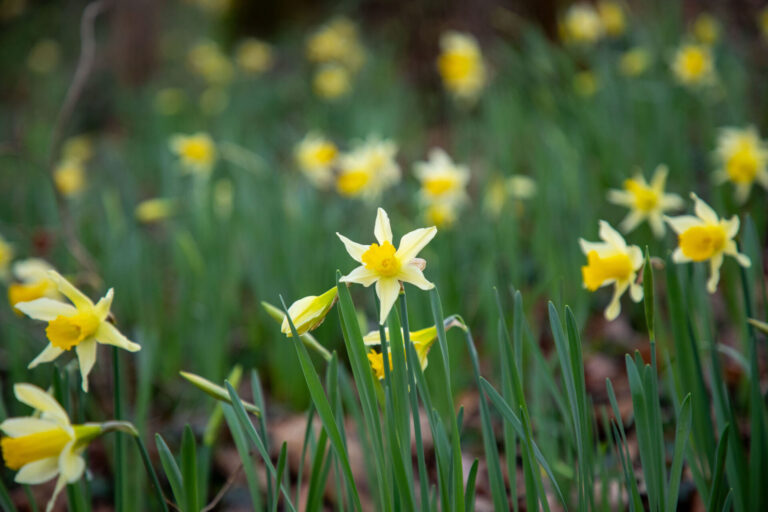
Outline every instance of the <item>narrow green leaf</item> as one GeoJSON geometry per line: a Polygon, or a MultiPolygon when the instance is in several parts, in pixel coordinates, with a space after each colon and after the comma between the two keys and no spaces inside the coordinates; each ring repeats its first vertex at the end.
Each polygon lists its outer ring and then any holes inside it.
{"type": "Polygon", "coordinates": [[[479,460],[476,458],[473,463],[468,474],[465,494],[466,512],[471,512],[475,510],[475,493],[476,479],[478,468],[479,460]]]}
{"type": "Polygon", "coordinates": [[[670,469],[669,493],[667,493],[665,510],[669,512],[677,510],[678,495],[682,473],[683,458],[690,433],[691,425],[691,406],[690,393],[685,398],[678,414],[674,447],[672,463],[670,469]]]}
{"type": "Polygon", "coordinates": [[[158,452],[163,469],[167,479],[171,487],[175,501],[181,507],[185,507],[185,494],[182,476],[180,469],[175,459],[165,441],[160,434],[156,434],[155,439],[158,452]]]}
{"type": "MultiPolygon", "coordinates": [[[[286,465],[287,449],[287,442],[283,442],[278,460],[277,468],[276,481],[276,489],[279,489],[283,481],[283,476],[286,465]]],[[[273,501],[271,510],[273,512],[277,512],[280,493],[275,493],[274,501],[273,501]]]]}
{"type": "Polygon", "coordinates": [[[184,486],[185,506],[185,511],[192,512],[199,512],[200,508],[198,495],[197,462],[195,437],[191,427],[187,424],[182,435],[181,454],[181,467],[184,486]]]}

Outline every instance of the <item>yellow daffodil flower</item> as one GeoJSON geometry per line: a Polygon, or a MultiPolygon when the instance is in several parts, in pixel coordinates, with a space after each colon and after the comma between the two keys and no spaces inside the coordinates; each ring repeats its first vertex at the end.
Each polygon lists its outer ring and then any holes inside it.
{"type": "Polygon", "coordinates": [[[590,291],[595,291],[599,288],[610,284],[614,284],[614,292],[611,300],[604,313],[606,319],[612,322],[621,312],[620,298],[629,287],[631,299],[635,302],[639,302],[643,296],[643,287],[635,282],[638,270],[643,266],[643,255],[641,249],[637,246],[628,246],[622,236],[605,221],[601,220],[599,234],[602,242],[589,242],[583,239],[579,239],[582,251],[587,257],[587,265],[582,267],[583,286],[590,291]]]}
{"type": "Polygon", "coordinates": [[[466,200],[466,186],[470,177],[468,167],[455,164],[444,150],[439,148],[433,148],[429,154],[429,160],[425,162],[417,162],[414,166],[414,173],[421,184],[421,193],[424,200],[429,203],[436,201],[460,204],[466,200]]]}
{"type": "Polygon", "coordinates": [[[62,149],[62,160],[83,163],[83,164],[87,162],[93,157],[94,149],[94,143],[91,137],[85,134],[70,137],[63,142],[62,149]]]}
{"type": "Polygon", "coordinates": [[[599,2],[597,6],[597,11],[603,28],[606,34],[610,37],[619,37],[624,33],[626,24],[624,10],[619,2],[607,0],[599,2]]]}
{"type": "Polygon", "coordinates": [[[350,283],[359,283],[366,287],[376,283],[376,292],[381,305],[379,321],[383,325],[399,294],[401,282],[413,284],[423,290],[433,289],[434,285],[425,278],[420,267],[423,261],[416,258],[417,254],[430,242],[437,232],[437,227],[421,228],[408,233],[402,237],[396,250],[392,243],[392,234],[388,214],[379,207],[374,229],[374,235],[378,243],[367,245],[358,244],[337,233],[350,256],[361,265],[345,276],[339,281],[350,283]]]}
{"type": "Polygon", "coordinates": [[[758,16],[758,21],[759,27],[764,39],[768,39],[768,7],[761,10],[758,16]]]}
{"type": "Polygon", "coordinates": [[[692,32],[694,37],[699,43],[710,46],[718,41],[721,29],[719,21],[715,17],[708,13],[702,13],[695,18],[692,28],[692,32]]]}
{"type": "Polygon", "coordinates": [[[596,43],[604,34],[604,27],[600,16],[593,6],[587,3],[579,3],[571,6],[567,11],[560,25],[561,36],[566,43],[589,45],[596,43]]]}
{"type": "Polygon", "coordinates": [[[737,201],[744,203],[747,199],[755,182],[768,189],[768,148],[754,127],[748,127],[743,129],[731,128],[724,128],[720,132],[715,153],[719,166],[714,178],[720,183],[728,181],[734,183],[737,201]]]}
{"type": "Polygon", "coordinates": [[[61,51],[60,45],[57,41],[50,39],[44,39],[36,43],[32,48],[27,56],[27,65],[30,70],[41,75],[47,74],[55,70],[59,64],[61,51]]]}
{"type": "Polygon", "coordinates": [[[678,236],[678,247],[673,254],[673,261],[678,263],[710,261],[710,277],[707,283],[707,290],[711,293],[715,292],[719,283],[720,271],[725,255],[733,256],[741,266],[748,267],[752,264],[746,255],[739,253],[736,243],[733,239],[738,232],[740,224],[738,216],[734,215],[729,220],[719,218],[717,213],[707,204],[692,192],[691,196],[695,204],[694,208],[695,216],[685,215],[674,217],[665,217],[667,221],[678,236]]]}
{"type": "Polygon", "coordinates": [[[336,64],[325,64],[318,69],[314,75],[313,84],[314,91],[319,97],[330,100],[337,99],[346,95],[351,89],[351,76],[349,71],[343,66],[336,64]]]}
{"type": "Polygon", "coordinates": [[[594,96],[599,87],[599,82],[593,71],[582,71],[576,74],[574,78],[574,89],[578,95],[588,98],[594,96]]]}
{"type": "Polygon", "coordinates": [[[5,281],[9,276],[10,265],[14,256],[13,246],[9,243],[0,234],[0,281],[5,281]]]}
{"type": "Polygon", "coordinates": [[[365,53],[359,40],[357,28],[353,22],[346,18],[340,17],[332,20],[322,27],[307,40],[306,53],[310,61],[323,64],[334,63],[341,65],[350,71],[355,72],[361,67],[365,60],[365,53]]]}
{"type": "Polygon", "coordinates": [[[75,348],[81,372],[83,390],[88,392],[88,376],[96,360],[98,343],[112,345],[133,352],[140,350],[140,345],[129,341],[108,319],[114,294],[113,289],[109,290],[105,296],[95,304],[91,300],[56,271],[49,271],[49,277],[55,283],[59,292],[68,298],[73,305],[47,298],[40,298],[32,301],[17,303],[15,307],[31,318],[47,322],[46,335],[50,343],[29,365],[30,370],[41,363],[51,362],[64,352],[75,348]]]}
{"type": "Polygon", "coordinates": [[[5,435],[0,441],[4,463],[10,470],[17,470],[15,481],[21,484],[40,484],[58,477],[53,494],[45,510],[51,511],[59,494],[66,484],[74,483],[81,478],[85,469],[85,461],[82,454],[90,442],[104,432],[104,427],[100,424],[72,425],[66,412],[56,400],[41,389],[31,384],[16,384],[13,392],[19,401],[39,411],[39,416],[8,418],[0,424],[0,429],[5,435]]]}
{"type": "Polygon", "coordinates": [[[432,224],[441,229],[450,227],[457,221],[457,205],[448,201],[436,201],[428,203],[424,211],[424,218],[428,224],[432,224]]]}
{"type": "Polygon", "coordinates": [[[400,181],[400,168],[395,159],[398,148],[393,141],[370,136],[365,142],[359,145],[350,152],[339,156],[339,174],[336,181],[336,190],[344,197],[361,197],[370,201],[376,200],[384,190],[400,181]]]}
{"type": "Polygon", "coordinates": [[[217,150],[214,142],[206,133],[198,133],[191,135],[176,135],[171,138],[170,143],[170,147],[173,152],[179,156],[182,165],[185,172],[206,176],[210,174],[217,159],[217,150]]]}
{"type": "Polygon", "coordinates": [[[134,214],[136,219],[141,223],[150,224],[167,218],[175,213],[177,206],[176,200],[167,198],[154,198],[142,201],[136,206],[134,214]]]}
{"type": "Polygon", "coordinates": [[[649,51],[642,47],[635,47],[623,53],[619,62],[619,70],[624,76],[633,77],[641,75],[649,68],[652,59],[649,51]]]}
{"type": "Polygon", "coordinates": [[[486,71],[481,51],[476,39],[471,34],[450,31],[443,34],[440,39],[441,52],[437,61],[437,67],[442,79],[445,88],[455,97],[460,100],[472,102],[476,99],[486,83],[486,71]]]}
{"type": "Polygon", "coordinates": [[[625,180],[623,190],[608,190],[608,200],[612,203],[629,208],[630,212],[621,223],[620,228],[624,233],[629,233],[644,221],[648,222],[655,236],[660,239],[664,234],[664,215],[666,211],[682,208],[684,201],[678,194],[665,194],[665,187],[668,169],[665,165],[659,165],[656,169],[650,183],[647,183],[642,173],[638,172],[633,178],[625,180]]]}
{"type": "Polygon", "coordinates": [[[222,52],[218,45],[212,41],[201,41],[191,48],[187,56],[189,65],[192,70],[210,84],[221,86],[230,83],[234,75],[234,71],[233,66],[229,59],[222,52]]]}
{"type": "Polygon", "coordinates": [[[28,302],[39,298],[46,297],[56,299],[60,297],[58,290],[54,281],[50,279],[49,272],[54,268],[44,260],[37,258],[29,258],[29,259],[18,261],[12,265],[12,273],[17,282],[11,283],[8,288],[8,294],[9,302],[17,314],[22,314],[15,306],[18,302],[28,302]]]}
{"type": "Polygon", "coordinates": [[[672,70],[678,82],[687,86],[705,85],[713,82],[715,77],[714,61],[709,47],[699,44],[689,43],[685,43],[678,48],[673,58],[672,65],[672,70]]]}
{"type": "MultiPolygon", "coordinates": [[[[322,324],[326,316],[338,299],[337,289],[335,286],[319,296],[308,296],[294,302],[288,309],[288,313],[298,334],[300,335],[313,330],[322,324]]],[[[292,333],[290,327],[287,316],[282,320],[281,331],[288,337],[292,337],[292,333]]]]}
{"type": "Polygon", "coordinates": [[[253,38],[246,38],[238,45],[236,56],[236,61],[239,68],[243,71],[250,74],[257,75],[267,71],[273,66],[273,54],[272,47],[266,42],[253,38]]]}
{"type": "Polygon", "coordinates": [[[320,188],[327,188],[333,181],[333,166],[337,159],[338,154],[338,150],[335,144],[327,139],[315,133],[309,133],[297,144],[294,150],[294,156],[299,168],[312,184],[320,188]]]}
{"type": "Polygon", "coordinates": [[[61,195],[65,197],[73,197],[78,195],[85,187],[85,170],[82,162],[75,160],[65,160],[58,164],[53,173],[54,184],[61,195]]]}

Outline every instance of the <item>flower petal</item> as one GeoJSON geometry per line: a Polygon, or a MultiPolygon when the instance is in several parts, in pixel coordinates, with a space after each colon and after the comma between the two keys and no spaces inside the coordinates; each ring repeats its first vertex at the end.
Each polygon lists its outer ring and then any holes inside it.
{"type": "Polygon", "coordinates": [[[85,462],[82,456],[77,453],[74,448],[75,441],[71,441],[62,451],[59,457],[59,469],[62,477],[65,478],[68,483],[73,483],[81,477],[85,468],[85,462]]]}
{"type": "Polygon", "coordinates": [[[610,245],[604,242],[590,242],[580,237],[579,243],[583,253],[587,255],[591,252],[596,252],[601,258],[609,255],[615,251],[610,245]]]}
{"type": "Polygon", "coordinates": [[[96,314],[98,318],[103,322],[107,317],[109,315],[114,296],[114,289],[110,288],[104,297],[101,298],[95,306],[96,314]]]}
{"type": "Polygon", "coordinates": [[[382,326],[385,323],[389,313],[397,299],[400,291],[400,285],[398,280],[394,278],[381,278],[376,283],[376,292],[379,298],[381,308],[379,322],[382,326]]]}
{"type": "Polygon", "coordinates": [[[57,429],[59,424],[32,416],[26,417],[11,418],[7,419],[0,424],[0,429],[8,436],[13,438],[45,431],[57,429]]]}
{"type": "Polygon", "coordinates": [[[401,239],[396,254],[397,258],[403,263],[406,264],[413,258],[433,239],[437,232],[437,228],[433,226],[428,228],[419,228],[404,235],[401,239]]]}
{"type": "Polygon", "coordinates": [[[47,363],[52,361],[56,359],[64,350],[56,347],[49,343],[43,351],[34,359],[28,364],[28,370],[36,367],[42,363],[47,363]]]}
{"type": "Polygon", "coordinates": [[[635,303],[639,302],[643,299],[644,293],[643,287],[639,284],[633,282],[630,286],[630,294],[631,298],[635,303]]]}
{"type": "Polygon", "coordinates": [[[678,210],[682,208],[685,203],[682,197],[676,194],[664,194],[661,199],[660,204],[663,210],[678,210]]]}
{"type": "Polygon", "coordinates": [[[95,363],[97,352],[97,343],[95,338],[91,338],[86,340],[85,340],[76,346],[76,350],[80,369],[82,384],[82,388],[84,392],[88,392],[88,376],[92,369],[95,363]]]}
{"type": "Polygon", "coordinates": [[[653,177],[651,179],[651,186],[655,191],[659,193],[663,193],[665,187],[667,176],[669,171],[667,165],[661,164],[656,167],[653,177]]]}
{"type": "Polygon", "coordinates": [[[717,214],[707,203],[702,200],[694,193],[692,193],[691,196],[694,200],[695,204],[694,209],[695,214],[701,219],[707,223],[713,224],[717,224],[719,222],[719,218],[717,214]]]}
{"type": "Polygon", "coordinates": [[[664,219],[677,234],[680,234],[692,227],[703,225],[702,220],[697,217],[689,215],[683,215],[674,217],[665,216],[664,219]]]}
{"type": "Polygon", "coordinates": [[[65,486],[67,482],[63,475],[60,474],[58,478],[55,486],[54,491],[46,507],[46,512],[52,512],[53,508],[58,497],[61,492],[65,486]]]}
{"type": "Polygon", "coordinates": [[[94,306],[91,300],[73,285],[65,278],[55,270],[49,271],[49,275],[56,284],[60,292],[66,296],[78,309],[86,309],[94,306]]]}
{"type": "Polygon", "coordinates": [[[663,217],[660,212],[656,211],[656,212],[651,213],[648,217],[649,224],[651,228],[652,232],[656,238],[663,238],[665,231],[665,227],[663,217]]]}
{"type": "Polygon", "coordinates": [[[707,282],[707,291],[711,294],[716,292],[720,277],[720,268],[723,262],[724,258],[722,252],[713,256],[710,260],[710,277],[707,282]]]}
{"type": "Polygon", "coordinates": [[[350,273],[340,279],[340,282],[348,282],[361,284],[366,287],[367,287],[374,283],[380,277],[375,272],[361,265],[352,270],[350,273]]]}
{"type": "Polygon", "coordinates": [[[600,219],[599,226],[600,224],[599,233],[600,238],[617,249],[623,250],[626,249],[626,243],[623,237],[606,221],[600,219]]]}
{"type": "Polygon", "coordinates": [[[677,247],[673,253],[672,258],[673,262],[678,263],[686,263],[692,261],[692,260],[683,253],[681,247],[677,247]]]}
{"type": "Polygon", "coordinates": [[[614,292],[611,300],[604,313],[605,318],[609,321],[614,320],[620,313],[621,309],[620,298],[629,286],[629,281],[615,282],[614,292]]]}
{"type": "Polygon", "coordinates": [[[59,472],[58,457],[50,457],[38,460],[24,465],[17,473],[15,477],[16,482],[22,484],[29,484],[34,485],[43,483],[48,481],[55,477],[59,472]]]}
{"type": "Polygon", "coordinates": [[[417,267],[413,265],[404,265],[401,269],[397,277],[398,280],[412,284],[423,290],[429,290],[434,288],[434,284],[426,280],[421,270],[417,267]]]}
{"type": "Polygon", "coordinates": [[[73,315],[77,312],[76,308],[69,304],[59,301],[47,298],[41,298],[30,301],[17,303],[14,307],[31,318],[43,321],[50,321],[59,316],[69,316],[73,315]]]}
{"type": "Polygon", "coordinates": [[[627,207],[630,207],[634,202],[632,195],[627,191],[615,189],[612,189],[607,192],[607,197],[608,201],[614,204],[627,207]]]}
{"type": "Polygon", "coordinates": [[[129,340],[112,324],[108,322],[101,322],[99,327],[94,336],[99,343],[115,346],[131,352],[135,352],[140,350],[141,346],[129,340]]]}
{"type": "Polygon", "coordinates": [[[70,426],[70,421],[66,412],[60,404],[55,399],[40,388],[31,384],[21,383],[14,385],[14,394],[19,401],[35,409],[45,413],[46,417],[50,418],[60,425],[70,426]]]}
{"type": "Polygon", "coordinates": [[[730,239],[734,238],[738,233],[740,225],[740,221],[738,216],[734,214],[729,220],[725,221],[726,236],[730,239]]]}
{"type": "Polygon", "coordinates": [[[375,221],[374,234],[379,244],[382,244],[386,241],[392,242],[392,234],[390,222],[388,215],[383,208],[378,208],[377,212],[377,216],[375,221]]]}
{"type": "Polygon", "coordinates": [[[362,255],[368,250],[370,246],[357,243],[350,240],[344,236],[337,232],[336,234],[344,244],[346,249],[348,253],[352,258],[358,262],[362,263],[362,255]]]}
{"type": "Polygon", "coordinates": [[[628,233],[635,229],[640,223],[642,223],[646,216],[645,214],[637,210],[633,210],[621,221],[620,228],[624,233],[628,233]]]}

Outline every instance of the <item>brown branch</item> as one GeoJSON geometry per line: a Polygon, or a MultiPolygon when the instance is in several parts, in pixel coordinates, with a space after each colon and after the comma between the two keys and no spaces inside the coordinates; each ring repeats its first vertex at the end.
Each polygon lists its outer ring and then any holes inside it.
{"type": "Polygon", "coordinates": [[[237,469],[233,472],[225,483],[210,503],[200,511],[203,512],[209,512],[214,509],[223,498],[233,484],[235,480],[240,473],[243,468],[242,460],[237,469]]]}

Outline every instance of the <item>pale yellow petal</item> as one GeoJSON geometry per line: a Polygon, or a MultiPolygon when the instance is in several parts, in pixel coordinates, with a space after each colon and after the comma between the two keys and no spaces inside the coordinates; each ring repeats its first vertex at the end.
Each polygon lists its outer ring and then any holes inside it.
{"type": "Polygon", "coordinates": [[[742,206],[747,200],[750,194],[752,187],[752,183],[739,183],[735,185],[735,193],[736,201],[742,206]]]}
{"type": "Polygon", "coordinates": [[[95,364],[97,352],[97,342],[93,337],[82,342],[76,346],[76,351],[80,368],[82,384],[82,388],[84,392],[88,392],[88,376],[95,364]]]}
{"type": "Polygon", "coordinates": [[[614,292],[610,302],[604,313],[605,318],[610,322],[619,316],[621,309],[620,299],[621,297],[628,287],[630,283],[627,281],[622,282],[616,282],[614,286],[614,292]]]}
{"type": "Polygon", "coordinates": [[[437,232],[437,228],[433,226],[426,228],[419,228],[404,235],[401,239],[395,256],[403,263],[406,264],[413,258],[433,239],[437,232]]]}
{"type": "Polygon", "coordinates": [[[59,472],[58,457],[50,457],[29,463],[20,468],[15,477],[16,483],[35,485],[46,482],[57,476],[59,472]]]}
{"type": "Polygon", "coordinates": [[[626,243],[623,237],[607,222],[603,220],[600,220],[599,225],[599,234],[600,238],[615,248],[622,251],[626,248],[626,243]]]}
{"type": "Polygon", "coordinates": [[[53,508],[58,497],[61,492],[64,488],[67,483],[66,478],[60,474],[58,478],[55,486],[54,491],[46,507],[46,512],[52,512],[53,508]]]}
{"type": "Polygon", "coordinates": [[[82,456],[78,454],[74,448],[74,441],[72,441],[64,448],[59,456],[59,470],[62,477],[65,478],[68,483],[75,483],[82,475],[85,468],[85,462],[82,456]]]}
{"type": "Polygon", "coordinates": [[[375,237],[380,245],[387,241],[392,242],[392,232],[388,215],[383,208],[378,208],[375,222],[374,233],[375,237]]]}
{"type": "Polygon", "coordinates": [[[673,230],[678,234],[680,234],[693,227],[702,225],[702,221],[697,217],[689,215],[683,215],[674,217],[665,216],[664,218],[673,230]]]}
{"type": "Polygon", "coordinates": [[[738,216],[734,215],[729,220],[725,221],[726,225],[724,226],[726,231],[726,236],[730,239],[734,238],[737,234],[739,230],[740,226],[740,220],[738,216]]]}
{"type": "Polygon", "coordinates": [[[431,290],[435,285],[427,280],[420,269],[413,265],[404,265],[401,269],[397,277],[398,280],[412,284],[423,290],[431,290]]]}
{"type": "Polygon", "coordinates": [[[54,268],[44,260],[39,258],[29,258],[14,263],[12,271],[14,276],[19,280],[26,283],[39,281],[43,279],[48,279],[48,272],[54,268]]]}
{"type": "Polygon", "coordinates": [[[42,363],[47,363],[52,361],[56,359],[64,350],[56,347],[49,343],[43,351],[34,359],[29,363],[28,368],[32,369],[36,367],[42,363]]]}
{"type": "Polygon", "coordinates": [[[698,197],[695,193],[692,193],[691,196],[694,200],[695,204],[694,207],[694,211],[697,216],[704,221],[709,224],[715,224],[719,222],[719,218],[715,211],[705,202],[698,197]]]}
{"type": "Polygon", "coordinates": [[[595,252],[601,257],[605,257],[615,252],[614,248],[608,244],[604,242],[590,242],[580,237],[579,242],[580,246],[584,254],[587,255],[591,252],[595,252]]]}
{"type": "Polygon", "coordinates": [[[105,296],[101,298],[98,302],[95,307],[97,317],[103,322],[107,317],[109,315],[114,296],[114,289],[110,288],[105,296]]]}
{"type": "Polygon", "coordinates": [[[672,258],[673,262],[678,263],[686,263],[692,261],[690,258],[685,255],[680,247],[677,247],[673,253],[672,258]]]}
{"type": "Polygon", "coordinates": [[[630,295],[631,299],[635,302],[639,302],[643,299],[644,293],[643,287],[639,284],[633,282],[630,286],[630,295]]]}
{"type": "Polygon", "coordinates": [[[14,394],[19,401],[33,408],[46,414],[46,417],[50,418],[60,425],[70,425],[70,421],[66,412],[62,407],[55,399],[40,388],[31,384],[21,383],[14,385],[14,394]]]}
{"type": "Polygon", "coordinates": [[[47,420],[30,416],[31,417],[25,417],[11,418],[7,419],[0,424],[0,428],[8,437],[17,437],[55,429],[58,429],[58,424],[47,420]]]}
{"type": "Polygon", "coordinates": [[[73,315],[77,312],[76,308],[69,304],[48,298],[40,298],[32,301],[16,303],[14,307],[31,318],[47,322],[53,320],[59,316],[69,316],[73,315]]]}
{"type": "Polygon", "coordinates": [[[398,280],[394,278],[381,278],[376,283],[376,292],[379,299],[381,308],[380,313],[379,323],[383,325],[385,323],[390,311],[397,299],[400,291],[400,285],[398,280]]]}
{"type": "Polygon", "coordinates": [[[649,224],[653,233],[656,238],[662,238],[665,232],[665,227],[663,219],[663,215],[659,212],[655,211],[648,216],[649,224]]]}
{"type": "Polygon", "coordinates": [[[362,263],[362,255],[368,250],[370,246],[357,243],[350,240],[344,236],[337,232],[336,234],[342,242],[343,242],[348,253],[355,261],[362,263]]]}
{"type": "Polygon", "coordinates": [[[707,282],[707,289],[710,294],[715,293],[719,282],[720,276],[720,268],[723,262],[723,253],[717,254],[710,259],[710,276],[707,282]]]}
{"type": "Polygon", "coordinates": [[[634,200],[632,196],[629,192],[622,190],[612,189],[607,192],[607,197],[608,201],[614,204],[622,206],[629,207],[634,204],[634,200]]]}
{"type": "Polygon", "coordinates": [[[363,286],[368,287],[379,279],[379,275],[364,266],[358,266],[345,276],[340,279],[340,282],[346,282],[362,284],[363,286]]]}
{"type": "Polygon", "coordinates": [[[99,343],[116,346],[131,352],[135,352],[140,350],[141,346],[129,340],[112,324],[108,322],[101,322],[101,323],[94,337],[99,343]]]}
{"type": "Polygon", "coordinates": [[[678,210],[682,208],[685,203],[682,197],[676,194],[663,194],[660,203],[661,209],[665,211],[668,210],[678,210]]]}
{"type": "Polygon", "coordinates": [[[633,210],[621,221],[620,228],[624,233],[628,233],[632,231],[646,218],[645,214],[637,210],[633,210]]]}
{"type": "Polygon", "coordinates": [[[375,346],[381,344],[381,339],[380,334],[378,330],[372,330],[363,337],[364,344],[367,346],[375,346]]]}
{"type": "Polygon", "coordinates": [[[652,177],[650,186],[658,193],[662,193],[664,190],[668,173],[668,168],[665,164],[661,164],[656,167],[653,177],[652,177]]]}
{"type": "Polygon", "coordinates": [[[79,309],[86,309],[94,306],[91,300],[73,285],[65,278],[55,270],[51,270],[49,273],[50,278],[56,283],[59,290],[64,295],[79,309]]]}

